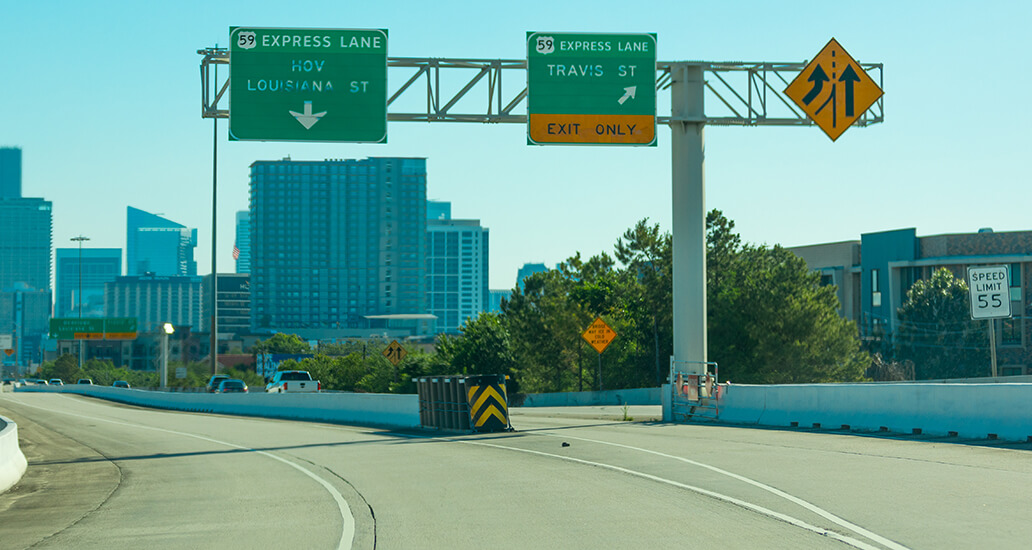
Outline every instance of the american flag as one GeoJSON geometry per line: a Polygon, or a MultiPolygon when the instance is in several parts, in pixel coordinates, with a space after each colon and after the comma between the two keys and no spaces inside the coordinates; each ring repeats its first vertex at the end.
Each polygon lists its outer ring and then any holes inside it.
{"type": "Polygon", "coordinates": [[[235,260],[239,260],[240,252],[239,247],[235,244],[234,243],[232,254],[233,259],[235,260]]]}

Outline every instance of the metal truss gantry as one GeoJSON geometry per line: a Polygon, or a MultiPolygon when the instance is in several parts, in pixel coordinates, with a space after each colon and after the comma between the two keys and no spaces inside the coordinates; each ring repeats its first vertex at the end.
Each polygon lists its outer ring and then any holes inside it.
{"type": "MultiPolygon", "coordinates": [[[[509,123],[526,124],[526,60],[426,58],[387,58],[391,76],[401,73],[403,83],[395,88],[389,88],[388,121],[422,122],[509,123]],[[409,100],[406,106],[424,103],[418,96],[425,92],[425,109],[404,111],[399,109],[403,99],[409,100]],[[517,83],[516,87],[502,88],[504,74],[507,82],[517,83]],[[457,84],[457,91],[447,91],[457,84]]],[[[717,126],[806,126],[815,124],[783,93],[786,87],[805,66],[807,62],[754,62],[662,61],[657,63],[657,91],[670,90],[673,67],[685,65],[702,68],[707,97],[714,113],[707,113],[703,120],[691,120],[717,126]]],[[[202,118],[229,118],[229,109],[218,107],[228,91],[228,79],[221,84],[215,83],[214,66],[230,64],[228,50],[224,48],[201,49],[202,118]]],[[[854,125],[864,126],[884,122],[883,99],[879,99],[854,125]]],[[[881,63],[860,63],[874,81],[883,89],[883,67],[881,63]]],[[[668,124],[675,119],[671,116],[657,116],[657,124],[668,124]]]]}

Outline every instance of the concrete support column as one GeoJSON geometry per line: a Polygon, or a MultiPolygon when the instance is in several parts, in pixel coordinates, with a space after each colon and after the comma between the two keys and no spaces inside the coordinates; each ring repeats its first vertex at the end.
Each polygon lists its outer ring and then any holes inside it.
{"type": "Polygon", "coordinates": [[[678,369],[699,374],[704,373],[707,356],[706,243],[704,169],[704,84],[702,66],[679,62],[672,67],[672,119],[670,123],[672,151],[672,185],[673,307],[673,350],[678,369]]]}

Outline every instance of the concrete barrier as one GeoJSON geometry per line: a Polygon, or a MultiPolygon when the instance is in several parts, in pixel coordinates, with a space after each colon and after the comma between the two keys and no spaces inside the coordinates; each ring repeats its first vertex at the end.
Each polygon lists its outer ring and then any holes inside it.
{"type": "Polygon", "coordinates": [[[388,428],[416,428],[420,426],[417,395],[371,394],[336,392],[267,394],[263,392],[221,394],[166,392],[87,385],[68,385],[64,386],[29,386],[18,388],[17,392],[39,392],[80,394],[133,405],[174,410],[330,422],[388,428]]]}
{"type": "Polygon", "coordinates": [[[23,476],[27,467],[27,462],[19,446],[17,426],[13,421],[0,416],[0,493],[4,492],[15,485],[23,476]]]}
{"type": "Polygon", "coordinates": [[[661,388],[650,388],[598,391],[536,394],[525,394],[520,405],[512,402],[512,406],[533,407],[577,406],[636,405],[660,405],[662,398],[661,388]]]}
{"type": "Polygon", "coordinates": [[[993,438],[1015,441],[1028,441],[1032,434],[1032,384],[1018,383],[972,384],[908,383],[880,384],[831,384],[759,386],[745,385],[722,386],[718,420],[723,422],[788,427],[794,425],[804,428],[840,429],[846,425],[852,430],[889,432],[980,439],[993,438]]]}

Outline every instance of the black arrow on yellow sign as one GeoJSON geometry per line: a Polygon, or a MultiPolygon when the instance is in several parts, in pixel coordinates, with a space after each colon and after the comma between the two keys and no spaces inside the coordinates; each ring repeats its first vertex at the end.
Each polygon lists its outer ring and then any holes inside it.
{"type": "Polygon", "coordinates": [[[472,423],[475,431],[482,432],[507,430],[509,426],[507,414],[507,407],[504,387],[490,383],[478,385],[469,384],[468,395],[472,423]]]}

